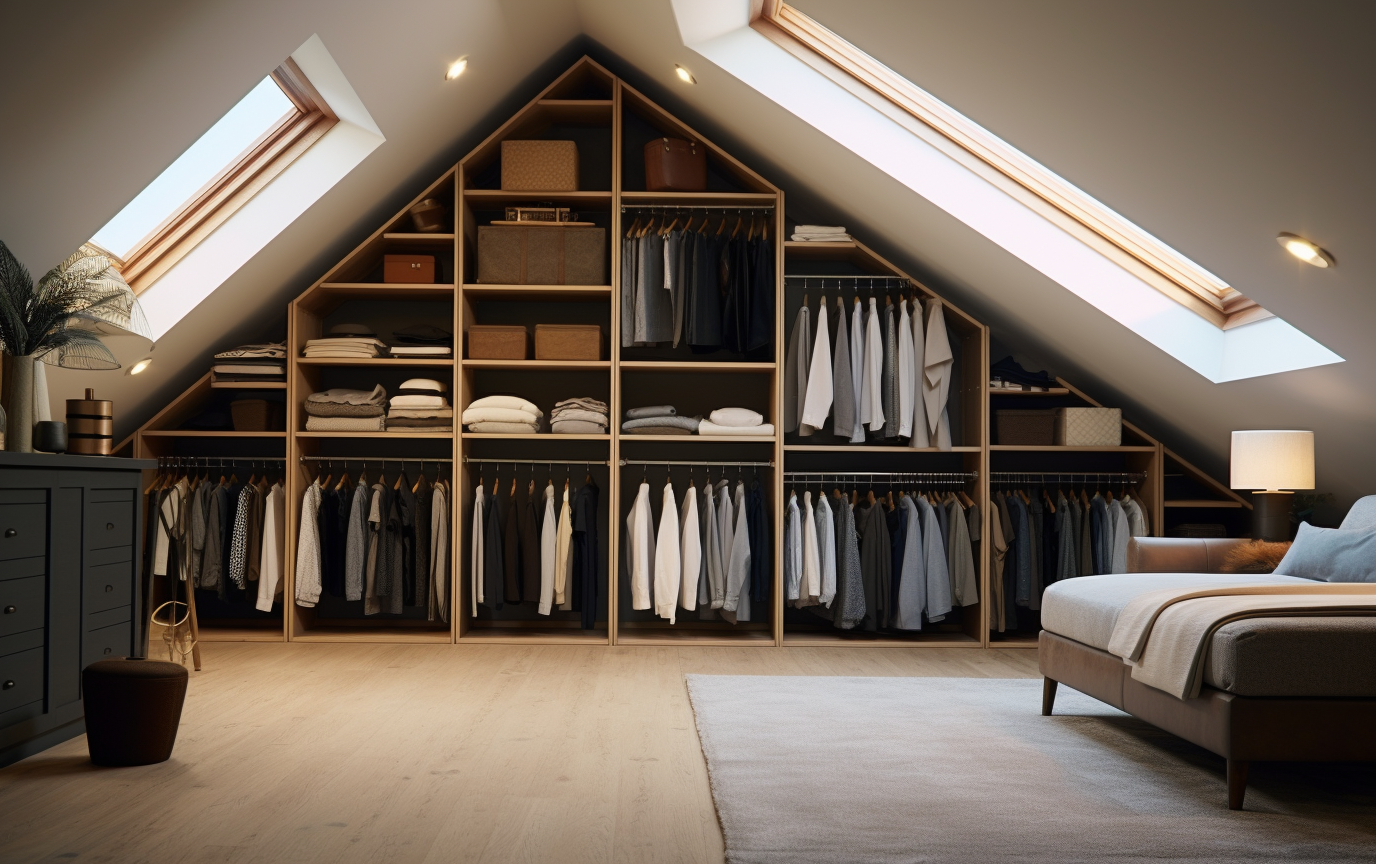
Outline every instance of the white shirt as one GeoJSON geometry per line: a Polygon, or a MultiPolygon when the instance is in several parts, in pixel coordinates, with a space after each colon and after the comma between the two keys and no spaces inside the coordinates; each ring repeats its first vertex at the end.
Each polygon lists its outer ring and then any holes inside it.
{"type": "Polygon", "coordinates": [[[554,600],[561,610],[568,611],[572,609],[572,593],[569,589],[572,571],[571,537],[572,533],[572,513],[567,486],[563,489],[556,543],[554,595],[554,600]]]}
{"type": "Polygon", "coordinates": [[[680,526],[672,483],[666,483],[662,497],[662,509],[656,542],[656,552],[654,561],[653,598],[654,608],[657,615],[674,623],[680,588],[682,562],[680,554],[679,530],[680,526]]]}
{"type": "Polygon", "coordinates": [[[802,547],[802,576],[798,602],[800,606],[817,604],[821,591],[820,555],[812,499],[811,490],[805,491],[802,513],[803,542],[802,547]]]}
{"type": "Polygon", "coordinates": [[[822,428],[831,411],[833,396],[832,368],[826,307],[824,302],[819,309],[816,324],[816,336],[811,355],[811,360],[801,418],[801,433],[809,435],[822,428]]]}
{"type": "Polygon", "coordinates": [[[818,599],[822,606],[830,607],[836,592],[836,552],[834,522],[826,494],[822,493],[818,497],[815,513],[820,556],[821,582],[821,592],[818,599]]]}
{"type": "Polygon", "coordinates": [[[280,482],[273,485],[266,496],[265,515],[260,562],[258,593],[255,606],[259,611],[271,611],[274,599],[282,594],[282,579],[284,563],[285,523],[284,490],[280,482]]]}
{"type": "Polygon", "coordinates": [[[318,532],[318,512],[321,501],[321,489],[318,479],[306,489],[302,500],[298,546],[295,563],[295,599],[298,606],[314,607],[318,601],[321,590],[320,540],[318,532]]]}
{"type": "Polygon", "coordinates": [[[882,402],[883,398],[882,389],[883,346],[876,298],[870,297],[866,325],[865,353],[863,363],[861,406],[861,413],[866,424],[871,432],[877,432],[883,429],[885,424],[882,402]]]}
{"type": "Polygon", "coordinates": [[[684,610],[695,611],[698,593],[698,584],[702,563],[702,551],[697,504],[697,490],[690,485],[683,500],[680,518],[680,545],[682,565],[681,574],[680,604],[684,610]]]}
{"type": "Polygon", "coordinates": [[[656,558],[655,542],[652,530],[652,516],[649,497],[650,489],[648,483],[642,483],[627,519],[628,543],[628,554],[631,579],[632,607],[635,611],[651,609],[651,576],[656,558]]]}

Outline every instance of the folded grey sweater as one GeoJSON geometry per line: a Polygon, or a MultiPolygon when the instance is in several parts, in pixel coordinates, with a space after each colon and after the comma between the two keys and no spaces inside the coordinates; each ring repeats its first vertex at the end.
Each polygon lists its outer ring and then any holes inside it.
{"type": "Polygon", "coordinates": [[[659,416],[629,419],[622,424],[622,431],[630,431],[638,428],[651,427],[669,427],[685,429],[691,432],[696,432],[700,421],[699,417],[664,416],[659,416]]]}
{"type": "Polygon", "coordinates": [[[634,420],[648,418],[676,416],[677,412],[675,406],[665,405],[660,406],[653,406],[629,409],[625,413],[625,420],[634,420]]]}

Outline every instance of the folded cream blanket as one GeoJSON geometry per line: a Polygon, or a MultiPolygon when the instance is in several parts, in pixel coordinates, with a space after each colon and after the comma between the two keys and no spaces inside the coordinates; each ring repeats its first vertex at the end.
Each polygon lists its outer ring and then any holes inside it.
{"type": "Polygon", "coordinates": [[[387,417],[424,419],[431,418],[453,418],[453,410],[450,406],[441,408],[390,408],[387,413],[387,417]]]}
{"type": "Polygon", "coordinates": [[[1132,598],[1118,615],[1109,643],[1109,652],[1129,663],[1133,679],[1183,699],[1199,696],[1208,649],[1213,634],[1227,623],[1248,618],[1283,616],[1376,615],[1376,583],[1316,583],[1312,585],[1292,584],[1255,584],[1194,588],[1170,588],[1145,593],[1132,598]]]}
{"type": "Polygon", "coordinates": [[[462,413],[462,423],[468,424],[491,422],[536,424],[541,420],[539,416],[523,410],[507,408],[488,407],[476,408],[470,407],[462,413]]]}
{"type": "Polygon", "coordinates": [[[500,395],[484,397],[473,401],[469,404],[468,409],[495,407],[493,408],[507,408],[525,411],[539,417],[543,417],[543,412],[533,403],[519,397],[500,395]]]}
{"type": "Polygon", "coordinates": [[[524,434],[534,434],[540,431],[539,427],[533,424],[498,422],[490,422],[467,424],[470,432],[479,433],[524,434]]]}
{"type": "Polygon", "coordinates": [[[556,420],[551,423],[551,431],[556,434],[605,434],[607,430],[605,423],[597,423],[579,420],[556,420]]]}
{"type": "Polygon", "coordinates": [[[328,417],[308,416],[306,424],[306,431],[385,431],[385,417],[328,417]]]}
{"type": "Polygon", "coordinates": [[[580,408],[586,410],[599,411],[605,414],[608,410],[608,406],[606,403],[591,397],[580,397],[565,400],[555,403],[555,410],[563,408],[580,408]]]}
{"type": "Polygon", "coordinates": [[[583,421],[607,425],[609,419],[606,412],[593,411],[581,409],[557,409],[551,413],[551,421],[583,421]]]}
{"type": "Polygon", "coordinates": [[[755,426],[724,426],[713,423],[707,419],[700,423],[697,431],[699,435],[710,436],[756,436],[773,437],[775,427],[771,424],[762,424],[755,426]]]}
{"type": "Polygon", "coordinates": [[[386,403],[387,397],[386,391],[381,385],[377,385],[370,391],[341,388],[335,388],[311,394],[307,397],[307,401],[358,405],[371,404],[382,405],[386,403]]]}
{"type": "Polygon", "coordinates": [[[391,407],[398,408],[443,408],[448,406],[446,397],[438,395],[397,395],[390,400],[391,407]]]}

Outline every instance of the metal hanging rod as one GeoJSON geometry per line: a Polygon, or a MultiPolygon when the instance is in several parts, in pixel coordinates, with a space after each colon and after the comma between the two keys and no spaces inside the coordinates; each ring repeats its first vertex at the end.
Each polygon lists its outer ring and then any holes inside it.
{"type": "Polygon", "coordinates": [[[623,205],[620,211],[624,213],[630,211],[670,212],[685,211],[713,211],[725,214],[734,213],[739,214],[761,212],[772,212],[776,209],[774,205],[753,205],[736,207],[715,205],[623,205]]]}
{"type": "Polygon", "coordinates": [[[1002,471],[990,473],[991,482],[1033,482],[1034,478],[1039,481],[1044,481],[1051,477],[1058,482],[1065,481],[1073,482],[1077,479],[1084,480],[1117,480],[1129,482],[1140,482],[1146,479],[1146,473],[1128,472],[1023,472],[1002,471]]]}
{"type": "Polygon", "coordinates": [[[470,464],[493,464],[498,465],[502,464],[559,465],[611,465],[610,460],[556,459],[510,459],[488,458],[476,458],[464,456],[463,462],[470,464]]]}
{"type": "Polygon", "coordinates": [[[158,456],[157,460],[161,466],[170,466],[174,467],[203,465],[207,467],[212,466],[263,463],[286,463],[286,459],[281,457],[217,456],[158,456]]]}
{"type": "Polygon", "coordinates": [[[784,475],[785,480],[811,478],[889,478],[921,480],[934,480],[942,482],[970,482],[978,479],[978,471],[964,472],[925,472],[921,471],[871,472],[836,471],[786,471],[784,475]]]}
{"type": "Polygon", "coordinates": [[[330,462],[334,461],[347,462],[395,462],[452,463],[453,459],[434,457],[398,457],[376,456],[342,456],[332,455],[306,456],[302,455],[298,461],[303,462],[330,462]]]}
{"type": "Polygon", "coordinates": [[[728,461],[706,460],[693,461],[689,460],[633,460],[621,459],[618,464],[622,467],[635,465],[642,466],[685,466],[728,467],[774,467],[774,461],[728,461]]]}
{"type": "Polygon", "coordinates": [[[785,274],[784,279],[817,280],[843,280],[867,282],[877,281],[882,282],[901,282],[907,284],[915,284],[911,278],[903,276],[889,275],[834,275],[812,274],[785,274]]]}

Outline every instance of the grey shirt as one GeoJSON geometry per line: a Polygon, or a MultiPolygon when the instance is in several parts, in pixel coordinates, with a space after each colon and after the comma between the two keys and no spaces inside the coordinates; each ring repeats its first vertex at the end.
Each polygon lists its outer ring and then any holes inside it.
{"type": "Polygon", "coordinates": [[[798,310],[787,346],[785,362],[783,430],[787,434],[799,431],[807,387],[811,343],[810,309],[804,304],[798,310]]]}
{"type": "Polygon", "coordinates": [[[911,496],[902,496],[900,504],[906,524],[905,537],[899,583],[898,601],[894,624],[898,629],[917,630],[922,629],[922,612],[926,605],[927,584],[919,508],[911,496]]]}
{"type": "Polygon", "coordinates": [[[371,507],[371,489],[365,477],[361,477],[352,499],[346,535],[345,554],[345,599],[350,601],[363,600],[365,570],[369,540],[368,519],[371,507]]]}
{"type": "Polygon", "coordinates": [[[970,534],[963,510],[959,502],[952,500],[948,505],[948,528],[947,561],[953,602],[960,606],[967,606],[978,602],[978,579],[970,534]]]}

